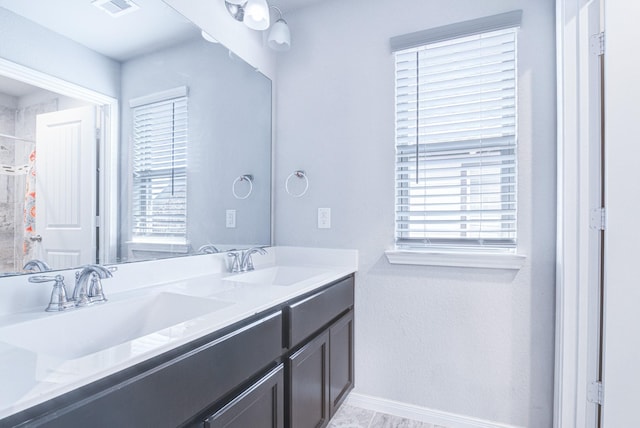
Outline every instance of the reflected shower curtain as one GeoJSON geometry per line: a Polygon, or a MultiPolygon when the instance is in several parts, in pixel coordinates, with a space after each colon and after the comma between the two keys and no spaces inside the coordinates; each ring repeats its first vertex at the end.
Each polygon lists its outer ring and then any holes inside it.
{"type": "Polygon", "coordinates": [[[36,151],[34,148],[29,155],[29,165],[26,177],[26,186],[23,217],[24,223],[24,237],[23,246],[24,260],[29,260],[33,258],[32,249],[33,241],[30,239],[36,234],[35,227],[36,205],[36,169],[35,167],[36,151]]]}

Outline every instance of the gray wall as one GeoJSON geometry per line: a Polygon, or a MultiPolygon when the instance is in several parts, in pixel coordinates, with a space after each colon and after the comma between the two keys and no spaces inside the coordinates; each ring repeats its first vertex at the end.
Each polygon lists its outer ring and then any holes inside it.
{"type": "MultiPolygon", "coordinates": [[[[0,173],[0,272],[8,272],[15,271],[17,267],[15,261],[18,245],[17,235],[22,228],[22,221],[18,225],[20,207],[24,196],[17,193],[18,189],[16,182],[21,178],[0,173]]],[[[0,93],[0,133],[11,135],[15,136],[17,99],[0,93]]],[[[0,164],[16,166],[16,146],[24,143],[11,139],[0,137],[0,164]]],[[[26,160],[21,163],[26,164],[26,160]]]]}
{"type": "Polygon", "coordinates": [[[455,0],[445,3],[434,0],[407,0],[401,5],[391,0],[328,0],[287,15],[293,38],[291,51],[279,57],[277,76],[277,126],[275,194],[276,244],[359,249],[360,265],[356,288],[356,392],[437,410],[520,426],[543,427],[552,426],[553,402],[555,257],[555,4],[553,0],[455,0]],[[502,12],[523,9],[523,23],[519,35],[519,253],[528,256],[520,271],[390,265],[382,252],[394,246],[394,60],[389,48],[389,37],[502,12]],[[305,169],[311,182],[309,194],[295,200],[284,192],[284,179],[295,169],[305,169]],[[332,229],[317,229],[316,221],[318,207],[332,207],[332,229]]]}
{"type": "MultiPolygon", "coordinates": [[[[123,129],[121,158],[123,191],[121,201],[122,231],[130,230],[129,208],[130,200],[126,188],[131,182],[130,164],[131,124],[130,99],[185,85],[189,88],[188,205],[188,237],[194,249],[209,242],[221,246],[243,246],[270,243],[271,129],[271,86],[269,80],[219,45],[215,45],[199,39],[122,63],[122,119],[123,129]],[[243,173],[254,175],[253,192],[247,199],[239,200],[232,196],[232,182],[243,173]],[[236,228],[225,228],[225,213],[228,208],[237,210],[236,228]]],[[[246,195],[247,188],[239,184],[236,192],[241,196],[246,195]]]]}

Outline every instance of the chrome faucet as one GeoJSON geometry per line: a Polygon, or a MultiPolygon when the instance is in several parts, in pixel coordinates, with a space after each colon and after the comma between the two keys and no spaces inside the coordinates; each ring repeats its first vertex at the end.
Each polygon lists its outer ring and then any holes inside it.
{"type": "Polygon", "coordinates": [[[212,254],[219,253],[219,249],[213,245],[211,244],[206,244],[204,245],[203,245],[197,250],[197,254],[212,254]]]}
{"type": "Polygon", "coordinates": [[[72,299],[68,299],[63,275],[48,276],[46,275],[38,275],[30,276],[28,281],[34,283],[55,282],[52,292],[50,302],[46,309],[47,312],[64,311],[76,307],[86,306],[94,303],[107,301],[102,288],[101,279],[113,277],[111,272],[118,269],[115,267],[106,268],[99,265],[88,265],[83,267],[81,271],[76,272],[76,281],[72,299]]]}
{"type": "Polygon", "coordinates": [[[232,250],[227,253],[228,259],[229,257],[228,271],[232,273],[236,273],[240,272],[240,259],[241,255],[239,251],[232,250]]]}
{"type": "Polygon", "coordinates": [[[110,278],[113,276],[111,271],[116,269],[111,269],[98,265],[88,265],[83,267],[81,271],[76,272],[76,280],[72,298],[76,306],[86,306],[96,302],[103,302],[107,300],[102,289],[101,279],[110,278]]]}
{"type": "Polygon", "coordinates": [[[257,253],[264,255],[268,253],[264,248],[260,247],[253,247],[244,251],[231,250],[226,254],[229,258],[228,269],[229,272],[234,273],[245,272],[254,270],[254,267],[252,259],[252,254],[257,253]]]}
{"type": "Polygon", "coordinates": [[[252,247],[252,248],[245,250],[242,255],[240,263],[240,270],[244,272],[254,270],[254,267],[252,259],[252,254],[257,253],[263,255],[267,254],[266,250],[260,247],[252,247]]]}
{"type": "Polygon", "coordinates": [[[41,260],[37,259],[33,259],[29,261],[24,265],[23,270],[35,272],[41,272],[50,271],[52,270],[50,266],[45,262],[41,260]]]}

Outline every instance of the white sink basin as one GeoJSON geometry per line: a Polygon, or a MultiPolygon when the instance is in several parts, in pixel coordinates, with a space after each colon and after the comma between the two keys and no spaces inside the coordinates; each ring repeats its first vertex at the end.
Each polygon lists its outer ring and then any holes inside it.
{"type": "Polygon", "coordinates": [[[162,292],[156,294],[72,310],[38,319],[0,328],[0,341],[35,352],[64,359],[76,359],[103,350],[211,313],[231,305],[231,302],[188,296],[174,293],[162,292]]]}
{"type": "Polygon", "coordinates": [[[225,278],[225,280],[244,283],[283,286],[290,286],[300,282],[326,274],[328,270],[321,268],[290,266],[274,266],[255,270],[250,272],[238,274],[225,278]]]}

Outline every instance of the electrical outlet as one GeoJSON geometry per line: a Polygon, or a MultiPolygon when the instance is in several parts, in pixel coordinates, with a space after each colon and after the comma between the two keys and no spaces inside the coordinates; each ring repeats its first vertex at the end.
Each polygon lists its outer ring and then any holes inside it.
{"type": "Polygon", "coordinates": [[[327,229],[331,228],[331,209],[329,208],[318,208],[318,216],[317,220],[318,224],[318,228],[323,229],[327,229]]]}
{"type": "Polygon", "coordinates": [[[226,227],[229,228],[235,228],[236,226],[236,210],[232,209],[228,209],[227,211],[226,209],[226,227]]]}

